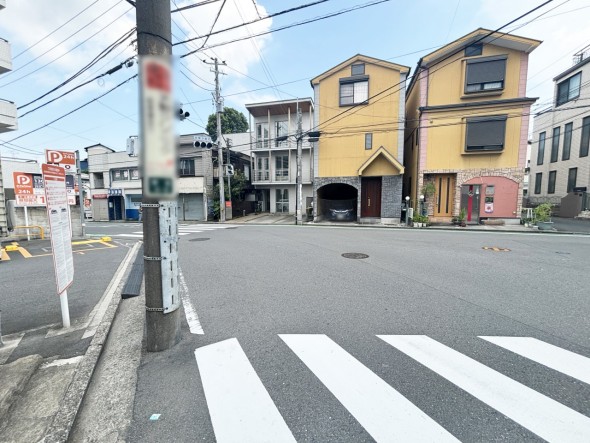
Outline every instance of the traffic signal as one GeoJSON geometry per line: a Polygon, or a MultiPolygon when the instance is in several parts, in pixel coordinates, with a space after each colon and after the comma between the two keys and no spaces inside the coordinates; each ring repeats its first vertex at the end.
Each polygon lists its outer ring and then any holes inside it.
{"type": "Polygon", "coordinates": [[[213,142],[210,136],[206,135],[197,135],[193,136],[193,144],[195,148],[206,148],[211,149],[213,146],[213,142]]]}

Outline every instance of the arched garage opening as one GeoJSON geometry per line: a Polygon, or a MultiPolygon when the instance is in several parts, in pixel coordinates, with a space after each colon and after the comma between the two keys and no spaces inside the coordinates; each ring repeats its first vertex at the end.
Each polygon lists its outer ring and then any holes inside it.
{"type": "Polygon", "coordinates": [[[357,221],[357,206],[358,192],[356,188],[350,185],[341,183],[334,183],[325,185],[319,188],[317,192],[317,216],[318,220],[346,221],[357,221]]]}

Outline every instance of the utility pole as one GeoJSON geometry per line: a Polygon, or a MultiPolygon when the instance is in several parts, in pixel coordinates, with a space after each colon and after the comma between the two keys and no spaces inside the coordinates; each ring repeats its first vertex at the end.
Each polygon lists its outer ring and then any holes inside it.
{"type": "MultiPolygon", "coordinates": [[[[233,207],[231,206],[232,202],[231,191],[231,180],[230,176],[229,165],[231,165],[231,140],[227,139],[227,161],[228,169],[227,173],[228,187],[228,194],[230,203],[230,207],[233,212],[233,207]]],[[[230,215],[230,220],[234,217],[230,215]]]]}
{"type": "Polygon", "coordinates": [[[296,162],[297,166],[296,181],[297,188],[296,189],[297,196],[296,197],[296,224],[301,226],[302,222],[302,169],[301,165],[302,149],[302,140],[303,136],[302,125],[302,114],[299,105],[297,107],[297,131],[296,135],[297,145],[296,162]]]}
{"type": "MultiPolygon", "coordinates": [[[[221,115],[223,112],[223,105],[220,92],[219,73],[219,63],[217,58],[213,58],[214,62],[212,63],[203,60],[203,62],[210,65],[214,65],[215,81],[215,91],[214,98],[216,105],[217,144],[218,146],[218,173],[220,197],[220,206],[219,221],[223,223],[226,221],[225,203],[224,184],[224,179],[223,181],[224,173],[222,140],[221,119],[221,115]]],[[[220,63],[225,65],[225,61],[220,63]]]]}
{"type": "Polygon", "coordinates": [[[79,191],[80,220],[81,222],[81,234],[82,238],[85,238],[85,225],[84,202],[84,193],[81,175],[80,155],[80,151],[76,149],[76,158],[77,180],[79,191]]]}
{"type": "Polygon", "coordinates": [[[136,5],[137,39],[140,62],[140,137],[142,141],[141,160],[145,290],[147,351],[154,352],[169,349],[180,341],[180,311],[179,307],[177,254],[178,248],[176,201],[176,152],[173,129],[173,101],[171,95],[171,16],[169,0],[137,0],[136,5]]]}

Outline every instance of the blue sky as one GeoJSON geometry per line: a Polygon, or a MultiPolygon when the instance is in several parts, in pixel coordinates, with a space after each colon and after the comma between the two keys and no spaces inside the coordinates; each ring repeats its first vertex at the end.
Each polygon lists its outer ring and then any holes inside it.
{"type": "MultiPolygon", "coordinates": [[[[372,2],[368,0],[330,0],[317,5],[210,37],[204,47],[216,46],[175,61],[175,97],[191,115],[190,119],[178,123],[178,133],[202,132],[208,117],[214,110],[212,100],[213,74],[202,60],[217,57],[227,63],[221,81],[225,104],[246,113],[244,103],[311,96],[310,79],[358,53],[414,67],[421,56],[479,27],[495,29],[544,2],[539,0],[418,0],[407,2],[392,0],[330,18],[230,44],[216,45],[372,2]]],[[[0,76],[0,97],[21,105],[42,95],[75,73],[135,25],[135,10],[124,0],[62,0],[51,2],[35,0],[7,0],[7,7],[0,12],[0,35],[12,44],[13,72],[0,76]]],[[[138,80],[131,80],[111,93],[56,123],[0,147],[1,156],[40,159],[44,149],[76,150],[98,142],[117,150],[123,150],[128,136],[138,134],[138,80]]],[[[508,28],[515,34],[542,40],[543,44],[530,55],[528,96],[539,97],[537,109],[550,105],[553,92],[552,77],[571,66],[572,54],[590,44],[590,0],[555,0],[508,28]]],[[[208,33],[222,4],[222,9],[214,29],[218,30],[304,4],[314,0],[221,0],[173,15],[173,42],[208,33]]],[[[19,131],[0,134],[1,142],[10,141],[49,122],[108,91],[137,72],[136,64],[82,87],[74,93],[19,119],[19,131]]],[[[106,71],[134,54],[132,36],[77,79],[36,105],[106,71]]],[[[203,39],[174,47],[174,55],[179,56],[201,46],[203,39]]],[[[173,0],[171,9],[197,3],[197,0],[173,0]]],[[[18,112],[32,110],[32,105],[18,112]]]]}

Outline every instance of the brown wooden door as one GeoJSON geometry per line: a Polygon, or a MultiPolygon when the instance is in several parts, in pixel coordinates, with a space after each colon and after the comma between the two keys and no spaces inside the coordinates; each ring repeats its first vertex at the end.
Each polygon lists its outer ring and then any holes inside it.
{"type": "Polygon", "coordinates": [[[362,178],[361,183],[361,217],[381,217],[381,201],[382,179],[381,177],[372,177],[368,178],[362,178]]]}
{"type": "Polygon", "coordinates": [[[452,215],[455,190],[455,175],[439,175],[435,176],[435,185],[436,189],[434,205],[434,217],[451,217],[452,215]]]}

